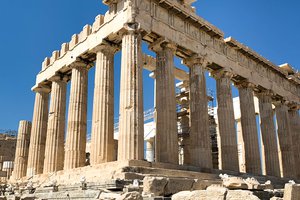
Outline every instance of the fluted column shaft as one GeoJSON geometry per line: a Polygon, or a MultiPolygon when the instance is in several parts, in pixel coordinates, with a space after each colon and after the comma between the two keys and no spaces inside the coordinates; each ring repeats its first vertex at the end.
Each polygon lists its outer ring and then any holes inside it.
{"type": "Polygon", "coordinates": [[[0,171],[3,171],[3,164],[5,156],[0,156],[0,171]]]}
{"type": "Polygon", "coordinates": [[[86,147],[87,117],[87,89],[88,73],[86,64],[82,63],[75,63],[72,67],[71,85],[69,105],[68,116],[68,120],[67,137],[65,147],[65,152],[64,169],[71,169],[84,166],[85,164],[86,155],[85,151],[86,147]]]}
{"type": "Polygon", "coordinates": [[[29,146],[30,142],[31,122],[22,120],[19,124],[18,135],[16,147],[15,159],[14,164],[13,176],[15,179],[19,179],[25,176],[26,176],[27,164],[28,160],[29,146]]]}
{"type": "Polygon", "coordinates": [[[156,126],[155,149],[155,161],[167,163],[178,164],[178,143],[177,122],[176,105],[175,88],[174,65],[174,58],[175,46],[168,44],[159,44],[152,49],[156,52],[157,59],[156,60],[156,68],[155,72],[156,78],[155,96],[156,114],[156,126]]]}
{"type": "Polygon", "coordinates": [[[115,50],[111,46],[107,45],[103,45],[97,53],[95,76],[94,97],[92,129],[91,149],[91,153],[90,157],[92,166],[93,165],[115,160],[114,159],[114,54],[115,50]]]}
{"type": "Polygon", "coordinates": [[[278,130],[277,130],[280,149],[281,150],[282,162],[282,171],[283,177],[292,178],[296,176],[295,169],[295,163],[293,149],[292,144],[292,136],[290,124],[289,120],[288,109],[287,105],[283,102],[279,101],[274,103],[275,105],[276,116],[277,120],[278,130]]]}
{"type": "Polygon", "coordinates": [[[244,142],[243,138],[242,129],[241,121],[239,118],[236,122],[237,135],[238,147],[239,166],[239,171],[245,173],[246,173],[245,164],[245,153],[244,142]]]}
{"type": "Polygon", "coordinates": [[[198,166],[202,168],[213,168],[212,159],[211,142],[209,130],[208,111],[208,100],[206,90],[205,70],[206,64],[204,60],[200,58],[191,58],[185,61],[186,65],[190,68],[189,78],[190,96],[190,132],[188,146],[183,150],[188,150],[191,157],[188,163],[185,160],[185,164],[189,165],[198,166]]]}
{"type": "Polygon", "coordinates": [[[118,160],[140,160],[144,159],[144,128],[143,105],[143,96],[142,73],[143,68],[142,64],[141,41],[141,36],[139,32],[134,30],[130,30],[123,35],[122,42],[121,76],[120,87],[120,109],[119,130],[118,153],[118,160]]]}
{"type": "Polygon", "coordinates": [[[154,142],[153,138],[151,138],[147,140],[146,143],[146,160],[149,162],[153,162],[154,160],[154,142]]]}
{"type": "MultiPolygon", "coordinates": [[[[292,109],[288,111],[289,115],[289,119],[291,128],[292,140],[292,147],[294,156],[295,166],[300,166],[300,144],[299,146],[300,140],[300,121],[299,110],[296,108],[292,108],[292,109]]],[[[299,180],[300,177],[300,168],[298,167],[295,168],[296,172],[296,175],[299,180]]]]}
{"type": "Polygon", "coordinates": [[[49,94],[50,90],[46,88],[39,88],[35,90],[36,92],[35,102],[34,109],[31,132],[29,152],[28,159],[27,171],[26,176],[30,176],[43,173],[44,160],[45,152],[45,148],[47,128],[48,114],[48,110],[49,94]]]}
{"type": "Polygon", "coordinates": [[[257,96],[259,100],[259,110],[261,122],[260,127],[261,125],[261,131],[262,139],[264,147],[264,151],[266,174],[267,175],[280,177],[280,169],[278,151],[274,121],[274,116],[272,106],[272,100],[270,95],[266,93],[259,93],[261,94],[257,94],[257,96]]]}
{"type": "Polygon", "coordinates": [[[236,133],[235,124],[232,93],[231,86],[231,80],[232,74],[228,72],[221,72],[214,75],[216,79],[217,91],[217,99],[218,105],[217,109],[218,119],[219,130],[221,146],[221,165],[223,170],[239,171],[238,149],[237,142],[237,137],[236,133]]]}
{"type": "Polygon", "coordinates": [[[66,103],[66,86],[67,84],[66,79],[59,77],[54,77],[52,80],[52,86],[50,106],[48,121],[47,135],[46,144],[45,156],[44,165],[44,173],[55,172],[63,169],[64,164],[64,145],[65,125],[66,103]]]}
{"type": "Polygon", "coordinates": [[[261,174],[262,172],[261,170],[260,155],[258,139],[257,127],[256,122],[256,116],[255,112],[254,101],[253,90],[251,84],[241,84],[243,85],[238,85],[239,91],[240,104],[241,116],[242,131],[244,143],[245,153],[245,158],[246,172],[248,173],[257,174],[261,174]]]}

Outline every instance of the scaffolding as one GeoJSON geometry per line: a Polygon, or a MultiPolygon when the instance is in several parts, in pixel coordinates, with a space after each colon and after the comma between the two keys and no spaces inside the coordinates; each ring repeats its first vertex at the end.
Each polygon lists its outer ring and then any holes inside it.
{"type": "MultiPolygon", "coordinates": [[[[179,158],[180,164],[183,164],[184,144],[184,140],[189,137],[190,133],[189,112],[189,91],[183,87],[177,86],[176,89],[176,102],[177,102],[176,106],[177,118],[178,138],[179,150],[178,148],[179,154],[179,158]]],[[[211,141],[211,145],[213,162],[213,167],[217,169],[218,167],[218,150],[217,137],[217,133],[216,129],[217,127],[215,119],[215,97],[214,99],[215,94],[213,90],[209,89],[207,90],[208,106],[209,129],[211,141]]],[[[155,108],[150,108],[144,112],[144,120],[145,124],[148,122],[153,124],[151,129],[144,133],[144,137],[145,139],[156,136],[153,133],[156,129],[154,121],[155,108]]],[[[119,133],[119,118],[114,118],[114,133],[119,133]]]]}

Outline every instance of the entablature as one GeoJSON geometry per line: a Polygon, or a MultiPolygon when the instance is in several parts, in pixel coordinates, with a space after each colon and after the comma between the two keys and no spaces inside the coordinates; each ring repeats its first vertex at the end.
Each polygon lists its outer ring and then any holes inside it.
{"type": "MultiPolygon", "coordinates": [[[[138,24],[144,40],[151,44],[161,37],[177,45],[176,55],[184,59],[196,54],[202,57],[210,63],[209,67],[211,71],[223,69],[227,70],[235,74],[234,78],[237,82],[245,79],[256,84],[258,87],[274,91],[277,95],[286,97],[291,101],[300,102],[300,94],[299,73],[292,74],[289,70],[282,70],[288,67],[281,68],[277,66],[244,45],[231,38],[223,39],[224,33],[207,22],[182,4],[175,0],[165,0],[161,1],[153,0],[140,0],[137,15],[135,21],[138,24]]],[[[93,25],[86,25],[83,29],[80,34],[75,34],[69,43],[64,43],[60,51],[54,51],[51,58],[46,58],[43,64],[42,71],[37,75],[36,88],[39,84],[43,84],[58,73],[63,73],[70,74],[70,65],[77,60],[82,59],[92,63],[95,59],[95,49],[104,42],[109,42],[117,46],[121,41],[121,35],[125,30],[124,26],[132,16],[131,10],[126,8],[130,4],[125,4],[124,1],[119,1],[116,10],[107,12],[105,16],[97,16],[93,25]]],[[[149,70],[154,69],[155,63],[155,59],[145,56],[144,57],[144,67],[149,70]],[[145,62],[145,60],[149,61],[150,65],[145,62]]],[[[178,71],[179,78],[185,80],[189,77],[187,73],[178,71]]]]}
{"type": "Polygon", "coordinates": [[[210,70],[215,71],[223,68],[234,73],[238,81],[247,79],[251,82],[253,82],[259,87],[272,90],[280,96],[286,96],[296,102],[300,102],[300,84],[289,79],[290,78],[296,79],[294,77],[289,77],[277,66],[247,47],[239,43],[232,38],[224,40],[223,38],[213,37],[195,24],[190,24],[187,26],[185,18],[176,16],[170,21],[172,13],[165,7],[156,8],[159,12],[153,15],[154,10],[151,7],[151,0],[142,0],[139,10],[139,13],[136,19],[142,29],[148,33],[144,39],[150,44],[161,38],[177,44],[177,48],[176,55],[184,59],[195,54],[202,56],[208,61],[210,70]]]}

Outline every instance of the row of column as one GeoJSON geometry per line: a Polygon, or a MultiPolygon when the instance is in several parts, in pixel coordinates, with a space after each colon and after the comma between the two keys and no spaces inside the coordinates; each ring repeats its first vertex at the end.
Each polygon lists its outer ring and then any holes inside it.
{"type": "MultiPolygon", "coordinates": [[[[84,166],[86,157],[85,153],[86,139],[87,89],[87,82],[88,72],[87,63],[81,62],[76,62],[70,66],[72,69],[70,99],[69,102],[68,125],[66,142],[64,148],[65,117],[66,107],[66,91],[67,79],[64,75],[59,75],[52,78],[50,109],[48,113],[48,102],[50,89],[45,86],[35,89],[36,95],[31,135],[30,150],[27,168],[27,176],[44,173],[52,172],[64,169],[66,170],[84,166]]],[[[143,117],[142,73],[141,52],[141,37],[139,33],[134,30],[129,30],[123,37],[122,50],[121,84],[120,105],[120,127],[119,150],[118,157],[120,160],[133,159],[138,159],[142,160],[144,156],[143,147],[144,141],[143,126],[144,122],[143,117]]],[[[104,44],[95,49],[97,53],[95,79],[94,99],[91,150],[91,165],[114,160],[114,148],[113,129],[114,123],[113,112],[114,100],[113,93],[114,53],[118,49],[108,44],[104,44]]]]}
{"type": "MultiPolygon", "coordinates": [[[[297,109],[293,109],[289,111],[289,108],[285,102],[281,101],[273,102],[272,95],[269,91],[255,93],[259,100],[259,107],[261,126],[261,132],[264,148],[264,152],[266,171],[267,175],[280,177],[279,149],[282,155],[282,169],[283,177],[299,177],[295,168],[299,162],[299,149],[297,143],[299,140],[300,117],[297,109]],[[278,130],[279,150],[277,144],[277,139],[274,121],[274,116],[272,106],[272,102],[275,106],[276,115],[278,130]],[[293,129],[289,128],[293,125],[293,129]]],[[[231,86],[231,81],[232,73],[222,71],[214,74],[217,82],[218,118],[219,130],[221,143],[221,168],[226,170],[239,171],[238,152],[233,105],[231,86]]],[[[245,161],[246,172],[254,174],[262,174],[258,135],[257,133],[256,116],[254,104],[254,84],[244,82],[236,85],[239,91],[240,103],[242,136],[244,141],[245,161]]]]}
{"type": "MultiPolygon", "coordinates": [[[[65,148],[64,143],[67,77],[61,74],[52,78],[50,109],[48,113],[48,102],[50,89],[45,86],[35,89],[36,94],[33,117],[27,169],[27,176],[44,173],[54,172],[62,169],[67,170],[84,166],[86,157],[85,153],[87,120],[87,97],[88,63],[79,61],[72,64],[71,87],[68,112],[67,133],[65,148]]],[[[133,159],[140,160],[144,159],[144,132],[142,72],[143,68],[141,48],[141,35],[132,25],[123,36],[122,43],[121,77],[120,90],[120,108],[118,154],[118,160],[128,160],[133,159]]],[[[177,46],[165,41],[149,46],[157,54],[156,81],[156,135],[155,158],[157,162],[164,162],[178,164],[178,145],[174,66],[173,61],[177,46]]],[[[113,120],[114,84],[113,78],[114,70],[114,54],[118,49],[109,44],[103,44],[95,49],[97,56],[96,65],[91,146],[91,164],[93,165],[114,160],[113,120]]],[[[212,159],[210,142],[205,75],[206,61],[196,56],[185,60],[186,65],[190,68],[190,118],[191,130],[188,145],[186,150],[189,157],[185,160],[187,164],[207,168],[212,168],[212,159]]],[[[221,138],[222,168],[227,170],[238,171],[237,139],[235,130],[231,88],[230,86],[232,74],[228,73],[215,74],[217,84],[218,112],[221,138]]],[[[257,131],[253,98],[253,89],[251,84],[242,84],[238,86],[240,94],[242,130],[245,143],[246,165],[247,173],[261,174],[257,131]]],[[[263,95],[261,101],[263,138],[266,150],[267,174],[277,176],[276,145],[275,129],[268,128],[272,123],[270,111],[270,100],[263,95]]],[[[284,104],[276,106],[281,150],[284,158],[283,163],[294,163],[294,157],[289,159],[285,158],[290,147],[296,150],[297,146],[289,146],[292,140],[285,138],[287,129],[290,124],[288,120],[288,108],[284,104]]],[[[290,113],[294,118],[293,126],[299,126],[297,113],[290,113]]]]}
{"type": "MultiPolygon", "coordinates": [[[[64,141],[66,102],[66,92],[67,78],[61,74],[52,78],[50,109],[48,113],[48,102],[50,89],[45,86],[35,89],[36,95],[31,135],[30,150],[26,175],[31,176],[37,174],[52,172],[64,169],[66,170],[80,167],[85,165],[86,123],[87,99],[87,68],[85,63],[77,62],[71,65],[72,71],[67,136],[64,150],[64,141]]],[[[118,160],[124,160],[135,159],[142,160],[144,156],[144,135],[142,71],[141,36],[137,30],[130,29],[123,35],[122,48],[121,75],[120,104],[120,119],[118,153],[118,160]]],[[[153,49],[157,54],[156,86],[157,124],[156,151],[156,161],[178,164],[177,120],[176,115],[175,81],[173,67],[174,56],[176,48],[168,43],[157,44],[153,49]]],[[[91,165],[113,160],[113,101],[113,60],[116,49],[109,45],[104,45],[97,48],[93,116],[91,150],[91,165]]],[[[206,95],[204,75],[204,70],[199,62],[189,62],[194,71],[191,76],[191,84],[195,92],[191,97],[196,102],[192,106],[192,115],[196,140],[192,140],[190,151],[192,155],[200,155],[191,157],[190,164],[197,165],[207,168],[211,168],[211,158],[208,129],[208,117],[202,113],[207,113],[206,105],[199,102],[206,101],[206,95]]]]}

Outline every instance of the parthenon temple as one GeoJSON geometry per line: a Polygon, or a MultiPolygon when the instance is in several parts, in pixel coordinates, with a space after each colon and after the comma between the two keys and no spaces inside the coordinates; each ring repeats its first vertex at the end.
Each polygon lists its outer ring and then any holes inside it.
{"type": "Polygon", "coordinates": [[[69,42],[62,44],[60,50],[53,51],[52,56],[45,58],[32,90],[36,94],[32,122],[21,121],[19,131],[13,178],[18,180],[24,177],[29,177],[61,171],[66,172],[89,165],[91,167],[105,164],[129,161],[136,162],[145,160],[144,121],[144,103],[143,70],[151,71],[155,86],[154,110],[155,138],[152,144],[154,153],[152,166],[185,166],[196,167],[199,171],[208,172],[214,171],[209,121],[207,86],[205,72],[216,80],[216,93],[217,107],[215,119],[217,124],[219,169],[227,172],[240,173],[238,138],[238,130],[243,141],[244,173],[261,176],[280,177],[300,180],[300,118],[299,114],[300,104],[300,75],[290,64],[276,65],[232,37],[224,38],[224,33],[216,27],[197,15],[189,0],[102,0],[110,8],[104,15],[96,16],[94,24],[84,26],[80,34],[74,34],[69,42]],[[179,155],[179,142],[178,122],[176,84],[175,80],[181,81],[181,90],[185,92],[186,107],[185,124],[188,128],[183,138],[183,160],[179,155]],[[117,67],[114,63],[114,55],[121,50],[121,58],[120,99],[117,103],[114,97],[114,72],[117,67]],[[87,131],[87,106],[93,107],[90,151],[89,162],[86,155],[87,131]],[[95,66],[95,75],[93,105],[88,105],[87,100],[88,92],[87,88],[88,82],[89,70],[95,66]],[[239,93],[240,117],[236,124],[232,90],[232,86],[236,87],[239,93]],[[119,131],[117,144],[114,139],[114,107],[119,102],[119,131]],[[189,70],[185,71],[176,67],[173,60],[178,57],[189,70]],[[141,43],[147,44],[148,50],[153,51],[157,56],[151,56],[145,53],[141,43]],[[258,99],[260,127],[256,120],[257,115],[254,98],[258,99]],[[70,83],[70,97],[67,97],[67,87],[70,83]]]}

